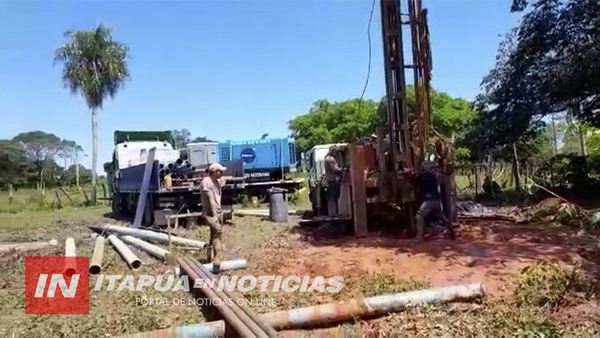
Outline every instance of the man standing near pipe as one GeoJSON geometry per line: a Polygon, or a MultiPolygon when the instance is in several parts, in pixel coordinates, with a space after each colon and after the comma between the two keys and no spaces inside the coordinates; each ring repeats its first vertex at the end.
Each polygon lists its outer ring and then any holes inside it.
{"type": "Polygon", "coordinates": [[[329,151],[328,155],[324,158],[325,164],[325,178],[327,182],[327,206],[328,216],[337,216],[338,212],[338,201],[340,193],[340,177],[342,170],[338,164],[335,156],[339,154],[339,152],[336,146],[332,146],[329,151]]]}
{"type": "Polygon", "coordinates": [[[209,176],[205,177],[201,182],[202,195],[202,210],[203,216],[210,228],[210,245],[208,249],[208,254],[213,264],[213,271],[218,274],[220,270],[220,256],[222,249],[221,239],[222,233],[223,212],[221,206],[221,196],[222,192],[221,185],[221,177],[226,168],[218,163],[214,163],[209,166],[208,170],[209,176]]]}

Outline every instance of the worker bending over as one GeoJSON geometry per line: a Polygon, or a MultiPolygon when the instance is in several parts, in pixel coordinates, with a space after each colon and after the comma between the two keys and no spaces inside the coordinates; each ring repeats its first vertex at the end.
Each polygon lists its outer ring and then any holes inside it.
{"type": "Polygon", "coordinates": [[[441,223],[447,228],[451,238],[455,237],[454,231],[450,222],[449,222],[442,209],[440,186],[440,176],[436,171],[436,165],[430,162],[426,162],[419,173],[416,178],[421,198],[421,205],[416,215],[417,239],[419,241],[423,240],[424,232],[425,219],[430,216],[436,216],[441,223]]]}
{"type": "Polygon", "coordinates": [[[205,177],[201,182],[202,198],[202,213],[205,220],[210,228],[210,245],[208,255],[213,265],[213,269],[215,273],[219,273],[221,260],[220,255],[222,252],[222,246],[221,242],[222,230],[223,214],[221,206],[222,184],[221,180],[222,174],[227,169],[218,163],[214,163],[209,166],[208,170],[209,176],[205,177]]]}
{"type": "Polygon", "coordinates": [[[342,171],[340,167],[337,162],[336,157],[339,153],[339,151],[336,146],[332,146],[324,160],[325,162],[325,178],[327,182],[327,208],[329,216],[338,216],[338,201],[340,194],[340,178],[342,171]]]}

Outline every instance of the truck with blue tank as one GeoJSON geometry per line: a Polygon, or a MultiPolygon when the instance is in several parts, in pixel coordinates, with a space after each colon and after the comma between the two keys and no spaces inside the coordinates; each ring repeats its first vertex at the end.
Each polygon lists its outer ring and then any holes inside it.
{"type": "MultiPolygon", "coordinates": [[[[167,217],[178,225],[178,222],[198,221],[202,207],[200,195],[200,182],[205,175],[208,164],[192,166],[187,157],[187,151],[176,149],[174,137],[171,131],[114,131],[114,148],[112,161],[104,164],[111,196],[112,211],[115,216],[126,217],[134,217],[141,192],[150,150],[154,148],[154,158],[148,171],[150,175],[146,203],[142,219],[142,225],[167,225],[167,217]]],[[[228,168],[223,177],[226,183],[223,187],[222,203],[225,208],[232,205],[244,188],[243,168],[242,161],[229,160],[220,162],[228,168]]]]}
{"type": "Polygon", "coordinates": [[[214,162],[242,161],[245,180],[245,193],[252,196],[263,196],[269,188],[275,187],[284,188],[291,192],[299,188],[302,180],[295,179],[293,174],[297,168],[299,156],[296,151],[295,141],[290,138],[262,138],[250,140],[194,143],[188,144],[188,159],[193,166],[208,164],[214,162]]]}

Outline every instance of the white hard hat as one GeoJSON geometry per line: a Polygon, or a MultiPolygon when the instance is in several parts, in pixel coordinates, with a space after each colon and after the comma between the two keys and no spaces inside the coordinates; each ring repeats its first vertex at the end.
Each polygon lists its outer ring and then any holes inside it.
{"type": "Polygon", "coordinates": [[[209,172],[219,171],[223,172],[226,171],[227,168],[218,163],[214,163],[210,165],[208,169],[209,172]]]}

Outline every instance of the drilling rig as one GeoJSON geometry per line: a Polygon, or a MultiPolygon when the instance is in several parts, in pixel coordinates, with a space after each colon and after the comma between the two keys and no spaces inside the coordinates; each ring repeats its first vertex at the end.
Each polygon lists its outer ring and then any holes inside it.
{"type": "Polygon", "coordinates": [[[406,174],[420,170],[427,156],[435,156],[437,164],[442,170],[443,176],[442,191],[444,211],[449,220],[455,221],[455,193],[452,163],[451,144],[434,130],[431,125],[432,104],[431,99],[431,84],[432,61],[427,20],[427,10],[422,8],[421,0],[380,0],[387,108],[387,124],[376,129],[376,140],[358,141],[350,144],[342,151],[349,166],[349,176],[346,181],[348,194],[346,199],[347,207],[341,210],[347,210],[354,222],[355,236],[365,236],[368,231],[368,224],[380,217],[390,220],[400,216],[409,226],[409,233],[414,231],[414,215],[418,206],[417,188],[406,174]],[[415,102],[413,107],[407,106],[407,73],[412,73],[415,93],[415,102]],[[410,38],[411,59],[404,56],[405,38],[402,33],[406,30],[410,38]]]}

